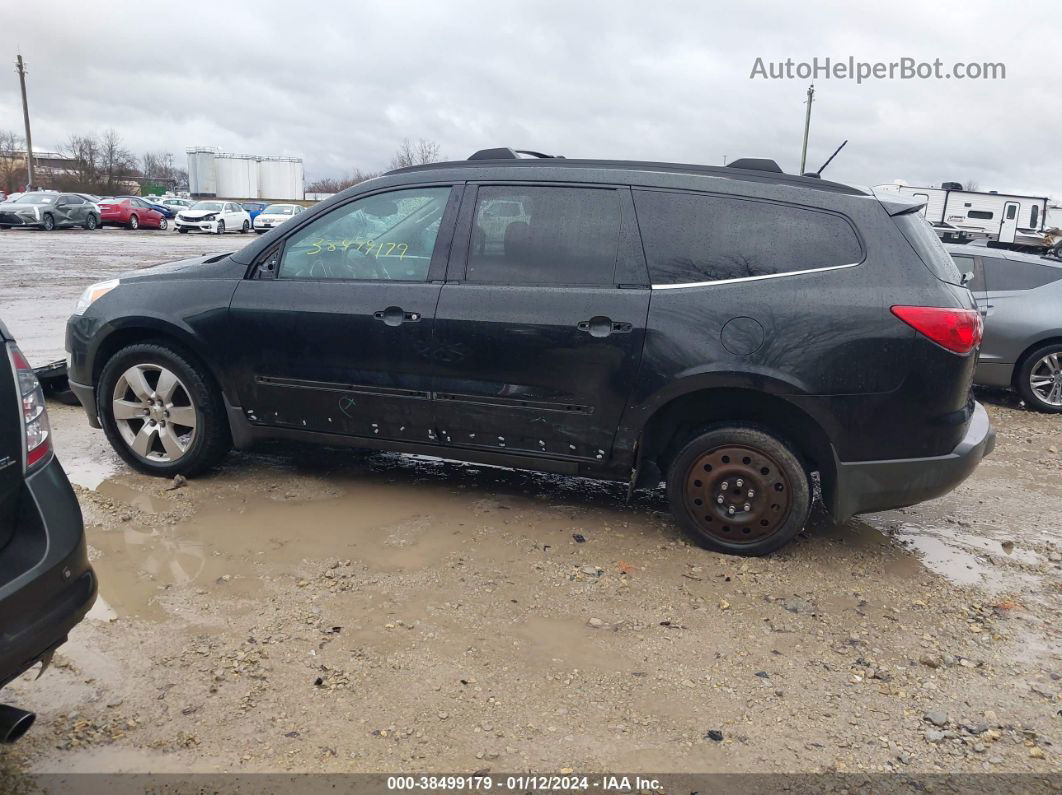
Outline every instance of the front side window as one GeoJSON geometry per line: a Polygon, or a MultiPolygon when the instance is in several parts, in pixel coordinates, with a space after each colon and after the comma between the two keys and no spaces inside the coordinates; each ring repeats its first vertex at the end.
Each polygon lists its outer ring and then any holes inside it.
{"type": "Polygon", "coordinates": [[[279,265],[278,279],[425,281],[444,210],[451,191],[449,186],[400,190],[365,197],[332,210],[314,221],[287,239],[279,265]]]}
{"type": "Polygon", "coordinates": [[[635,190],[635,205],[653,285],[689,284],[782,274],[855,264],[862,260],[861,244],[851,226],[844,218],[829,213],[774,203],[733,197],[635,190]]]}
{"type": "Polygon", "coordinates": [[[486,186],[479,188],[467,268],[467,281],[479,283],[519,284],[613,285],[621,219],[619,197],[614,189],[523,186],[486,186]]]}

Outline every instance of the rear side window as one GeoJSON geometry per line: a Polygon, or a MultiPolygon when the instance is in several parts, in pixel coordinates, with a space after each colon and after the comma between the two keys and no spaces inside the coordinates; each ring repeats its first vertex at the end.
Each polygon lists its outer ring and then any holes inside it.
{"type": "Polygon", "coordinates": [[[532,186],[483,186],[478,192],[466,274],[467,281],[477,283],[568,285],[613,285],[621,221],[619,197],[614,189],[532,186]]]}
{"type": "Polygon", "coordinates": [[[960,285],[962,281],[962,274],[952,258],[944,247],[936,233],[923,216],[916,212],[909,212],[894,216],[894,221],[919,257],[934,276],[943,281],[953,284],[960,285]]]}
{"type": "Polygon", "coordinates": [[[982,257],[988,291],[1014,291],[1031,290],[1062,279],[1062,267],[1031,262],[989,257],[982,257]]]}
{"type": "Polygon", "coordinates": [[[738,198],[652,191],[635,191],[636,210],[653,285],[687,284],[797,272],[857,263],[862,260],[862,248],[851,225],[843,218],[824,212],[761,201],[738,198]]]}

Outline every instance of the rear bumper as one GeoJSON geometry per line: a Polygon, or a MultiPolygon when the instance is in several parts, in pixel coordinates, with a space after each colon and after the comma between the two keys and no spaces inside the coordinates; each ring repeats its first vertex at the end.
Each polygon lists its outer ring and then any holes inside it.
{"type": "Polygon", "coordinates": [[[74,626],[81,621],[94,602],[97,594],[97,582],[88,560],[81,513],[76,497],[57,459],[53,456],[49,463],[27,478],[23,498],[26,502],[20,509],[20,521],[11,540],[0,553],[0,572],[26,570],[0,586],[0,687],[11,681],[63,643],[74,626]],[[26,557],[37,562],[26,567],[26,557]],[[36,552],[41,548],[43,552],[38,559],[36,552]]]}
{"type": "Polygon", "coordinates": [[[944,456],[845,463],[836,461],[836,483],[829,508],[835,519],[842,521],[856,514],[910,506],[942,495],[952,490],[970,475],[984,457],[991,453],[995,444],[995,434],[985,409],[976,402],[965,436],[951,453],[944,456]]]}

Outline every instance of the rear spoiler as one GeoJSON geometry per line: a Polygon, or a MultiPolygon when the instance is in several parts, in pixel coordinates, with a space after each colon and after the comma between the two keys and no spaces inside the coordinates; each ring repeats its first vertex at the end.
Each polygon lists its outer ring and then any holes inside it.
{"type": "Polygon", "coordinates": [[[888,191],[871,188],[873,194],[885,210],[891,217],[917,211],[926,205],[926,201],[888,191]]]}

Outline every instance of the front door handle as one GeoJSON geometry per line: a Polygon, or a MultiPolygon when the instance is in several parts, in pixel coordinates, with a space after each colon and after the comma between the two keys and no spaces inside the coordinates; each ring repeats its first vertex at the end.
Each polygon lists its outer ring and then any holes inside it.
{"type": "Polygon", "coordinates": [[[576,324],[578,330],[588,333],[594,337],[601,338],[606,337],[613,333],[628,333],[632,331],[632,324],[625,322],[616,322],[605,316],[596,316],[586,321],[581,321],[576,324]]]}
{"type": "Polygon", "coordinates": [[[373,315],[375,319],[380,320],[389,326],[395,327],[407,322],[418,322],[421,318],[421,314],[416,312],[408,312],[397,306],[389,306],[384,310],[376,311],[373,315]]]}

